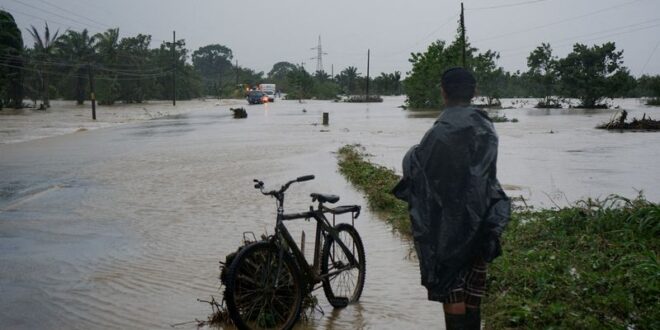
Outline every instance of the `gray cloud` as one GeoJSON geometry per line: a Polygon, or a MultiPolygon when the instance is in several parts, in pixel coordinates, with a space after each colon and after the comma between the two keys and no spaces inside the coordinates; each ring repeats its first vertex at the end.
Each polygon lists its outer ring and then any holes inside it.
{"type": "MultiPolygon", "coordinates": [[[[212,43],[219,43],[230,47],[241,65],[267,72],[275,62],[285,60],[304,64],[308,70],[315,70],[314,51],[309,49],[316,46],[318,35],[322,36],[324,50],[329,54],[324,57],[325,70],[329,72],[332,64],[336,72],[350,65],[356,66],[363,75],[366,71],[366,51],[371,48],[372,72],[409,71],[409,52],[422,51],[435,39],[453,40],[456,30],[460,1],[417,0],[407,1],[345,0],[323,1],[314,0],[242,1],[199,0],[183,1],[136,0],[95,1],[75,0],[0,0],[0,6],[14,14],[28,44],[33,44],[25,30],[31,25],[41,27],[46,19],[53,28],[80,30],[85,27],[96,33],[110,27],[119,27],[122,36],[144,33],[153,35],[155,46],[163,40],[171,40],[172,30],[177,30],[177,38],[184,38],[190,50],[212,43]]],[[[643,73],[659,74],[660,67],[660,0],[556,0],[536,1],[514,0],[465,0],[468,37],[472,44],[482,50],[491,49],[502,52],[499,64],[509,71],[526,70],[526,57],[533,48],[543,42],[550,42],[558,55],[563,56],[569,52],[573,43],[580,42],[590,44],[614,41],[624,52],[625,65],[636,75],[643,73]]]]}

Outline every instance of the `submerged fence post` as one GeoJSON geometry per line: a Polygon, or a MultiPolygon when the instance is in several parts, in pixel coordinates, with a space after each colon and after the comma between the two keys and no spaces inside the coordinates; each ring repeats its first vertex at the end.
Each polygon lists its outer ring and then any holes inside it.
{"type": "Polygon", "coordinates": [[[323,117],[322,124],[327,126],[328,124],[329,126],[329,113],[327,112],[323,112],[323,117]]]}

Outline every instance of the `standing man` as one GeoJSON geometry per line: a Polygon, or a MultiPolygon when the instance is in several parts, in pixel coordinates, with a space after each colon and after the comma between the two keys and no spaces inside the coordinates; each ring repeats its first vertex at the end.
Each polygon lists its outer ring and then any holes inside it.
{"type": "Polygon", "coordinates": [[[403,178],[394,189],[394,195],[408,203],[416,252],[419,258],[422,284],[428,289],[428,300],[443,302],[446,329],[481,329],[480,304],[484,294],[487,264],[501,254],[499,239],[510,217],[510,201],[502,189],[496,177],[498,138],[491,120],[485,112],[469,106],[477,88],[474,75],[462,68],[453,68],[444,72],[441,79],[441,91],[445,104],[445,109],[420,142],[409,150],[403,159],[403,178]]]}

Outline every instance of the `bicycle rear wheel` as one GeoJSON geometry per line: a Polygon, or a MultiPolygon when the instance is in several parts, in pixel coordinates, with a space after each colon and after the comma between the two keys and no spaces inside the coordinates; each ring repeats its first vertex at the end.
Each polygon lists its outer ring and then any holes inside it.
{"type": "Polygon", "coordinates": [[[337,242],[332,236],[328,236],[324,244],[321,263],[321,275],[337,273],[329,276],[323,280],[323,288],[327,299],[332,306],[338,308],[344,307],[349,303],[354,302],[359,300],[364,286],[366,269],[366,263],[364,249],[362,241],[358,233],[353,226],[343,223],[334,227],[338,232],[338,237],[353,255],[357,261],[357,265],[351,268],[347,268],[350,264],[348,256],[337,242]]]}
{"type": "Polygon", "coordinates": [[[229,268],[227,275],[225,298],[230,315],[236,326],[241,329],[289,329],[294,325],[300,314],[303,296],[303,288],[298,270],[288,253],[284,252],[280,255],[280,251],[273,243],[263,241],[254,243],[244,248],[235,258],[229,268]]]}

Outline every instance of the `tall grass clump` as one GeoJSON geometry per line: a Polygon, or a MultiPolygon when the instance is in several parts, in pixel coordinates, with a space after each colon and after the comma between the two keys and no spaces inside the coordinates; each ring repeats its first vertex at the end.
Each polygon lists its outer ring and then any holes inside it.
{"type": "MultiPolygon", "coordinates": [[[[503,255],[491,264],[488,273],[488,292],[482,307],[486,329],[660,329],[660,266],[658,258],[660,250],[660,205],[646,200],[640,195],[633,200],[614,195],[602,200],[588,199],[560,209],[535,210],[527,208],[517,208],[502,239],[503,255]]],[[[400,178],[391,170],[366,160],[364,150],[357,146],[345,146],[339,150],[339,168],[348,180],[364,192],[372,209],[383,216],[400,232],[410,235],[410,228],[406,204],[394,198],[390,192],[400,178]]]]}

